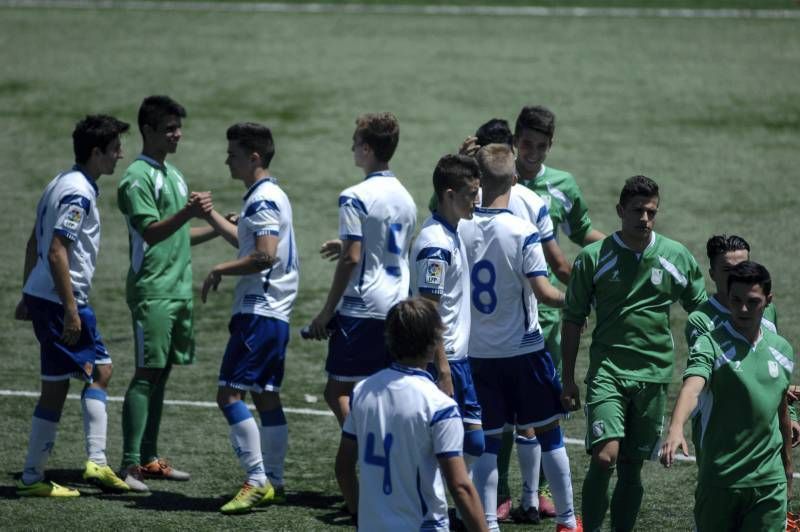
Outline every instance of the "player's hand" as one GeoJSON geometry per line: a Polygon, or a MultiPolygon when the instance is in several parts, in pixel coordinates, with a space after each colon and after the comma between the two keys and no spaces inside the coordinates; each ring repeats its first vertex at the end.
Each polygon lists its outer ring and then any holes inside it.
{"type": "Polygon", "coordinates": [[[333,313],[323,310],[314,318],[307,328],[308,332],[308,338],[315,340],[326,340],[330,335],[330,330],[326,327],[333,317],[333,313]]]}
{"type": "Polygon", "coordinates": [[[64,324],[61,339],[63,343],[69,346],[75,345],[79,341],[81,330],[81,323],[77,308],[65,308],[64,319],[64,324]]]}
{"type": "Polygon", "coordinates": [[[16,306],[14,316],[16,320],[26,321],[30,321],[31,317],[24,301],[24,299],[20,299],[16,306]]]}
{"type": "Polygon", "coordinates": [[[792,448],[797,447],[800,443],[800,423],[797,421],[791,420],[792,444],[792,448]]]}
{"type": "Polygon", "coordinates": [[[239,219],[239,213],[231,212],[229,212],[224,215],[225,219],[229,222],[234,225],[238,225],[239,219]]]}
{"type": "Polygon", "coordinates": [[[570,411],[575,411],[581,409],[580,392],[578,385],[573,382],[565,382],[562,388],[561,401],[565,410],[570,411]]]}
{"type": "Polygon", "coordinates": [[[451,373],[449,369],[446,371],[439,371],[437,367],[437,384],[440,390],[449,397],[454,397],[454,387],[451,373]]]}
{"type": "Polygon", "coordinates": [[[332,261],[338,260],[341,254],[342,246],[342,241],[338,239],[325,241],[321,246],[319,252],[322,258],[332,261]]]}
{"type": "Polygon", "coordinates": [[[683,431],[681,427],[680,431],[676,430],[670,430],[666,439],[662,445],[660,452],[660,461],[667,468],[672,466],[676,452],[679,448],[685,457],[689,457],[688,445],[683,434],[683,431]]]}
{"type": "Polygon", "coordinates": [[[204,217],[210,216],[213,209],[213,205],[212,196],[210,191],[205,191],[203,192],[191,192],[187,205],[193,217],[203,218],[204,217]]]}
{"type": "Polygon", "coordinates": [[[787,401],[791,404],[800,399],[800,386],[796,385],[790,385],[787,391],[787,401]]]}
{"type": "Polygon", "coordinates": [[[481,147],[477,143],[477,136],[469,136],[463,141],[458,153],[462,155],[473,157],[481,147]]]}
{"type": "Polygon", "coordinates": [[[216,292],[219,284],[221,280],[221,275],[213,270],[212,270],[205,279],[202,286],[201,293],[201,299],[202,303],[206,303],[208,292],[212,289],[216,292]]]}

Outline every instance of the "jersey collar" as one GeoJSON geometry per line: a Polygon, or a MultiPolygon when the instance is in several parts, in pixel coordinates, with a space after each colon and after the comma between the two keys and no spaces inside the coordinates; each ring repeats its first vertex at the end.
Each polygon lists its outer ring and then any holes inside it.
{"type": "Polygon", "coordinates": [[[478,207],[476,206],[473,212],[488,215],[494,215],[506,212],[510,214],[513,214],[509,209],[505,208],[494,208],[478,207]]]}
{"type": "Polygon", "coordinates": [[[432,218],[441,224],[447,230],[457,236],[457,228],[448,223],[445,219],[438,214],[438,212],[432,212],[432,218]]]}
{"type": "Polygon", "coordinates": [[[162,164],[150,157],[143,154],[140,154],[135,160],[141,160],[149,164],[155,168],[160,170],[166,173],[166,164],[162,164]]]}
{"type": "Polygon", "coordinates": [[[638,255],[642,255],[653,247],[655,243],[656,239],[656,232],[652,230],[650,241],[646,247],[642,252],[635,252],[624,243],[619,235],[619,232],[613,232],[612,236],[614,240],[618,245],[624,249],[628,250],[638,255]]]}
{"type": "Polygon", "coordinates": [[[384,171],[379,171],[373,172],[365,176],[364,180],[367,180],[374,177],[396,177],[394,173],[390,170],[382,170],[384,171]]]}
{"type": "Polygon", "coordinates": [[[421,369],[407,366],[401,364],[397,362],[393,362],[390,367],[394,370],[402,373],[408,375],[414,375],[426,378],[434,382],[434,380],[430,373],[421,369]]]}
{"type": "Polygon", "coordinates": [[[709,303],[719,312],[725,314],[730,314],[730,311],[724,306],[716,299],[715,295],[713,295],[708,298],[709,303]]]}
{"type": "Polygon", "coordinates": [[[753,344],[737,331],[729,321],[725,321],[723,325],[729,335],[738,340],[748,345],[751,349],[755,349],[763,337],[760,326],[758,336],[753,344]]]}
{"type": "Polygon", "coordinates": [[[246,193],[243,197],[244,202],[253,194],[256,189],[267,182],[276,183],[276,178],[270,176],[258,180],[254,184],[250,186],[246,193]]]}
{"type": "Polygon", "coordinates": [[[94,179],[91,178],[86,172],[79,164],[75,164],[72,168],[72,170],[81,173],[88,182],[92,187],[94,191],[96,196],[99,196],[99,189],[94,179]]]}
{"type": "Polygon", "coordinates": [[[521,180],[518,182],[524,186],[528,186],[531,183],[536,181],[536,179],[544,175],[544,174],[546,170],[546,166],[542,163],[540,169],[537,173],[533,178],[525,180],[521,180]]]}

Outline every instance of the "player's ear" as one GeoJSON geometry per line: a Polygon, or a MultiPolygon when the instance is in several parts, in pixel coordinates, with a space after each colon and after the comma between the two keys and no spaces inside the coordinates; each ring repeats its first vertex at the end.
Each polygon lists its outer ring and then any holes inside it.
{"type": "Polygon", "coordinates": [[[517,184],[519,179],[518,174],[515,173],[512,178],[511,186],[513,186],[517,184]]]}
{"type": "Polygon", "coordinates": [[[622,205],[621,204],[617,204],[616,207],[616,211],[619,218],[622,218],[624,210],[622,205]]]}
{"type": "Polygon", "coordinates": [[[769,293],[771,294],[766,295],[765,302],[765,307],[771,304],[773,299],[773,293],[769,293]]]}

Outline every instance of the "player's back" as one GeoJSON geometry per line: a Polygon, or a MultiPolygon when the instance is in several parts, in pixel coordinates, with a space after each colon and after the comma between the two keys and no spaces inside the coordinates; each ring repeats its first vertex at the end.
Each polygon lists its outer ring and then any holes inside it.
{"type": "Polygon", "coordinates": [[[361,262],[352,274],[340,305],[339,312],[344,315],[363,318],[384,319],[388,311],[394,304],[408,295],[410,279],[408,260],[409,249],[416,222],[416,207],[412,197],[392,172],[387,171],[370,174],[362,182],[343,191],[339,198],[340,212],[340,237],[344,240],[360,240],[362,249],[361,262]]]}
{"type": "Polygon", "coordinates": [[[554,232],[553,223],[550,217],[548,207],[542,198],[536,192],[525,186],[520,184],[516,184],[511,187],[509,198],[508,209],[512,214],[529,222],[536,227],[540,235],[540,241],[544,242],[554,238],[554,232]]]}
{"type": "Polygon", "coordinates": [[[440,391],[425,371],[393,363],[390,368],[384,369],[358,384],[353,391],[351,411],[343,428],[345,435],[355,436],[358,441],[360,478],[359,489],[359,529],[364,530],[448,530],[447,504],[437,456],[460,455],[463,442],[463,428],[456,403],[440,391]]]}
{"type": "Polygon", "coordinates": [[[536,275],[546,276],[546,266],[539,242],[539,234],[534,226],[503,209],[476,208],[472,220],[462,222],[459,226],[460,235],[464,241],[469,263],[471,284],[471,327],[469,347],[469,356],[480,358],[493,358],[514,356],[538,351],[545,346],[538,324],[537,303],[527,278],[536,275]]]}

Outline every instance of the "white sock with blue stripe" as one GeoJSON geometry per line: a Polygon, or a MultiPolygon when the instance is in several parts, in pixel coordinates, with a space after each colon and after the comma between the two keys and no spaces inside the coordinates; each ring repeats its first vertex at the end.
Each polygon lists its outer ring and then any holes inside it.
{"type": "Polygon", "coordinates": [[[242,400],[224,406],[223,412],[230,426],[230,441],[241,466],[247,476],[247,483],[253,486],[262,487],[266,485],[266,476],[264,471],[258,426],[246,405],[242,400]]]}
{"type": "Polygon", "coordinates": [[[497,456],[500,446],[500,438],[487,436],[485,439],[485,449],[481,456],[478,457],[473,467],[473,481],[477,490],[483,506],[487,526],[490,531],[499,531],[496,512],[497,506],[497,493],[498,479],[497,456]]]}
{"type": "Polygon", "coordinates": [[[44,468],[54,446],[61,413],[37,405],[32,418],[32,422],[26,458],[22,478],[23,483],[29,485],[44,479],[44,468]]]}
{"type": "Polygon", "coordinates": [[[549,482],[555,508],[557,513],[556,522],[572,528],[576,526],[576,520],[573,502],[573,493],[568,455],[564,446],[561,428],[558,426],[551,430],[537,435],[542,448],[542,467],[549,482]]]}
{"type": "Polygon", "coordinates": [[[521,507],[526,510],[532,507],[538,509],[538,495],[540,466],[542,453],[540,444],[536,437],[528,438],[517,434],[516,439],[518,457],[523,484],[521,498],[521,507]]]}
{"type": "Polygon", "coordinates": [[[81,400],[86,451],[89,460],[101,466],[107,465],[106,451],[107,425],[107,392],[99,388],[88,387],[83,391],[81,400]]]}
{"type": "Polygon", "coordinates": [[[273,486],[281,488],[284,484],[284,465],[288,447],[288,427],[282,406],[270,411],[260,412],[261,425],[259,427],[261,446],[266,474],[273,486]]]}

